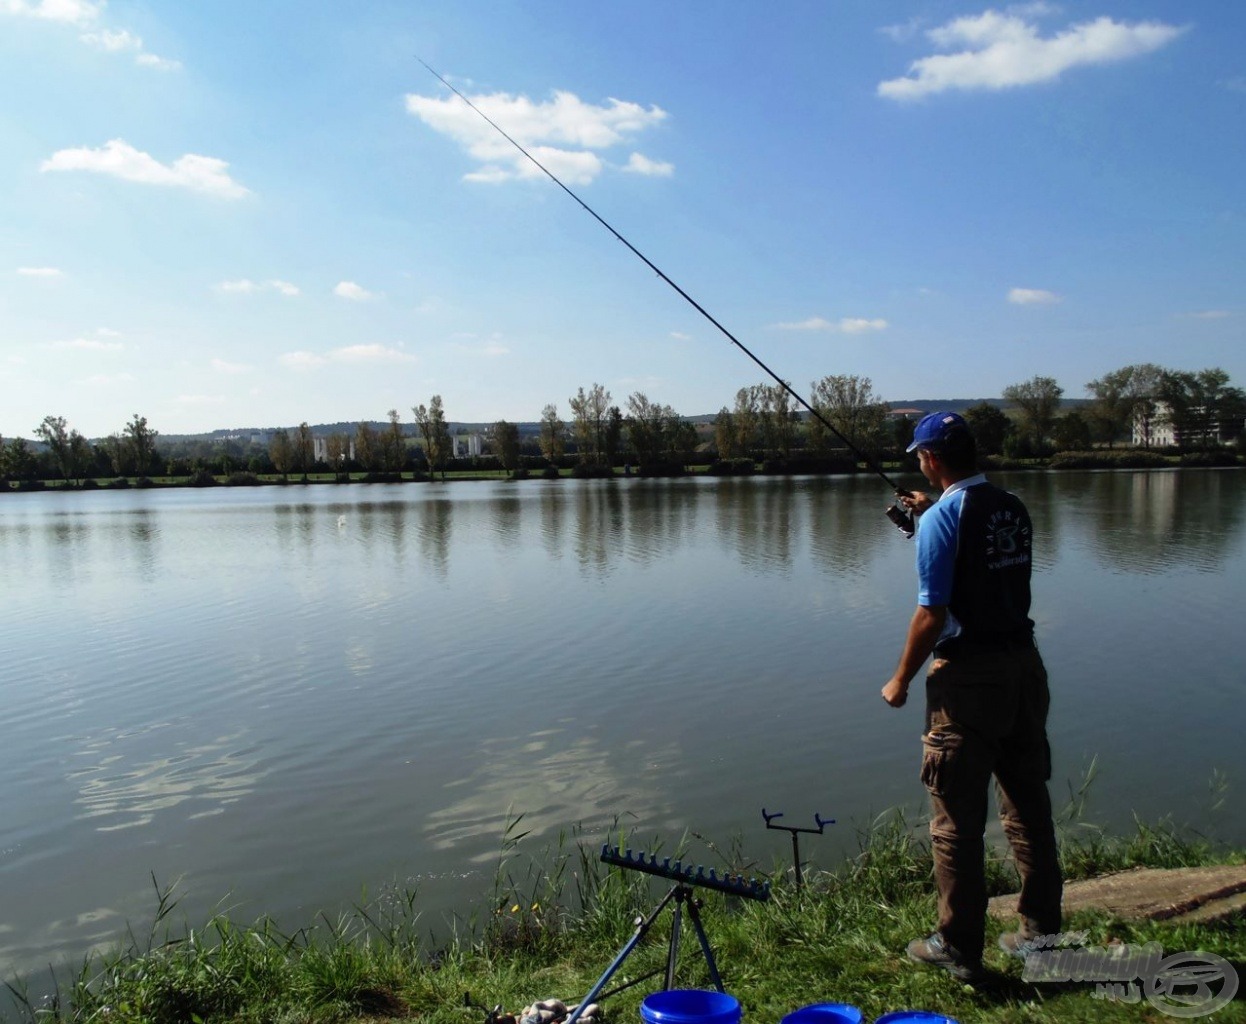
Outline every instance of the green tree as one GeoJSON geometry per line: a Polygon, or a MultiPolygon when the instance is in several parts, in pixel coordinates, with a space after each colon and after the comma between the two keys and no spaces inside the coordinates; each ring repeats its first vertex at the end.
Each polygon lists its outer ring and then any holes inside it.
{"type": "Polygon", "coordinates": [[[604,463],[606,467],[612,467],[619,461],[622,445],[625,422],[621,411],[616,405],[609,408],[606,418],[603,443],[604,453],[604,463]]]}
{"type": "Polygon", "coordinates": [[[735,458],[737,453],[737,431],[734,414],[724,405],[714,419],[714,437],[715,447],[720,459],[729,460],[735,458]]]}
{"type": "Polygon", "coordinates": [[[102,443],[113,472],[118,476],[127,476],[132,465],[130,448],[125,439],[119,433],[113,433],[102,443]]]}
{"type": "Polygon", "coordinates": [[[356,427],[355,448],[355,454],[356,460],[366,473],[372,474],[380,471],[383,465],[383,454],[381,442],[375,430],[366,422],[360,422],[356,427]]]}
{"type": "Polygon", "coordinates": [[[440,470],[443,481],[445,477],[445,463],[449,455],[451,440],[444,413],[441,395],[434,395],[427,407],[422,404],[413,408],[414,416],[424,442],[425,453],[430,469],[430,476],[440,470]]]}
{"type": "Polygon", "coordinates": [[[581,465],[598,468],[607,467],[611,464],[607,459],[607,427],[610,419],[611,393],[601,385],[595,382],[587,392],[582,386],[569,400],[573,417],[573,428],[581,465]]]}
{"type": "Polygon", "coordinates": [[[383,461],[386,473],[396,473],[401,477],[402,468],[406,460],[406,445],[397,409],[390,409],[388,413],[389,426],[382,441],[383,461]]]}
{"type": "Polygon", "coordinates": [[[54,463],[58,468],[63,479],[68,483],[72,467],[71,458],[71,437],[67,422],[64,417],[46,416],[35,429],[34,434],[47,445],[54,463]]]}
{"type": "Polygon", "coordinates": [[[1055,419],[1052,428],[1052,437],[1056,451],[1085,451],[1091,446],[1092,432],[1090,423],[1080,412],[1073,410],[1055,419]]]}
{"type": "Polygon", "coordinates": [[[542,454],[551,465],[556,465],[565,450],[565,425],[559,416],[556,404],[550,403],[543,408],[540,423],[539,444],[542,454]]]}
{"type": "Polygon", "coordinates": [[[520,442],[518,425],[507,421],[503,419],[496,422],[493,428],[493,439],[498,458],[508,475],[513,476],[519,461],[520,442]]]}
{"type": "Polygon", "coordinates": [[[733,417],[736,429],[736,449],[740,456],[755,458],[755,451],[758,441],[760,410],[760,391],[766,385],[756,385],[739,389],[736,394],[733,417]]]}
{"type": "Polygon", "coordinates": [[[1210,448],[1241,434],[1241,421],[1246,408],[1246,396],[1241,389],[1230,385],[1229,373],[1220,368],[1209,368],[1198,372],[1170,371],[1165,373],[1160,383],[1158,396],[1164,407],[1164,418],[1172,427],[1181,447],[1210,448]]]}
{"type": "Polygon", "coordinates": [[[666,461],[667,452],[672,446],[679,418],[670,406],[653,402],[642,392],[634,392],[627,400],[629,414],[627,418],[628,440],[642,474],[654,472],[666,461]]]}
{"type": "Polygon", "coordinates": [[[1054,378],[1035,376],[1029,380],[1006,387],[1003,392],[1003,398],[1013,403],[1019,408],[1026,433],[1036,452],[1043,450],[1052,429],[1063,390],[1054,378]]]}
{"type": "MultiPolygon", "coordinates": [[[[876,456],[886,444],[889,434],[888,427],[889,405],[874,393],[871,378],[852,375],[829,375],[812,383],[810,404],[842,435],[861,451],[876,456]]],[[[824,452],[841,444],[815,416],[810,418],[810,441],[815,450],[824,452]]]]}
{"type": "Polygon", "coordinates": [[[1111,447],[1118,438],[1130,436],[1135,425],[1140,425],[1144,444],[1149,446],[1152,419],[1155,414],[1155,402],[1165,371],[1153,363],[1130,365],[1110,372],[1086,384],[1086,390],[1095,398],[1089,413],[1092,430],[1111,447]]]}
{"type": "Polygon", "coordinates": [[[349,475],[346,469],[346,464],[350,449],[350,441],[347,435],[340,433],[333,433],[326,440],[326,454],[328,463],[334,474],[335,482],[340,482],[344,476],[348,479],[349,475]]]}
{"type": "Polygon", "coordinates": [[[983,455],[996,455],[1002,453],[1006,442],[1015,429],[1013,422],[1001,409],[991,403],[984,401],[965,410],[964,417],[975,440],[978,451],[983,455]]]}
{"type": "Polygon", "coordinates": [[[292,438],[294,468],[302,473],[302,483],[308,483],[308,474],[314,463],[314,441],[311,429],[308,422],[304,421],[297,427],[293,440],[292,438]]]}
{"type": "Polygon", "coordinates": [[[269,455],[275,471],[281,475],[283,479],[287,479],[294,462],[294,449],[287,431],[283,428],[275,431],[270,441],[269,448],[269,455]]]}
{"type": "Polygon", "coordinates": [[[23,439],[16,438],[0,446],[0,476],[13,480],[27,480],[34,479],[37,467],[37,460],[23,439]]]}
{"type": "Polygon", "coordinates": [[[130,422],[125,425],[125,434],[136,475],[141,478],[146,477],[151,470],[155,455],[155,446],[158,433],[149,427],[146,417],[140,417],[136,412],[130,422]]]}
{"type": "Polygon", "coordinates": [[[93,471],[96,461],[96,452],[87,439],[76,430],[71,430],[69,437],[69,464],[70,474],[76,484],[81,484],[84,479],[94,475],[93,471]]]}

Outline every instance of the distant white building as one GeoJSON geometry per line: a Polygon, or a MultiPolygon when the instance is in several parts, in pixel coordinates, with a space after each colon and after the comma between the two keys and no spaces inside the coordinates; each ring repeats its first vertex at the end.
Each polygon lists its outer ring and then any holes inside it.
{"type": "MultiPolygon", "coordinates": [[[[1190,434],[1185,434],[1172,423],[1168,403],[1156,400],[1150,409],[1143,407],[1135,414],[1132,435],[1133,445],[1143,447],[1171,447],[1212,441],[1218,444],[1230,444],[1243,433],[1243,423],[1237,420],[1223,420],[1214,424],[1207,430],[1196,430],[1190,434]]],[[[1191,410],[1191,419],[1197,423],[1202,406],[1191,410]]]]}
{"type": "MultiPolygon", "coordinates": [[[[328,443],[330,438],[322,436],[313,436],[313,461],[329,463],[328,443]]],[[[355,444],[353,438],[349,438],[347,444],[347,458],[352,461],[355,459],[355,444]]]]}
{"type": "Polygon", "coordinates": [[[452,436],[453,450],[453,458],[464,458],[479,457],[483,450],[483,436],[477,433],[471,434],[457,434],[452,436]]]}

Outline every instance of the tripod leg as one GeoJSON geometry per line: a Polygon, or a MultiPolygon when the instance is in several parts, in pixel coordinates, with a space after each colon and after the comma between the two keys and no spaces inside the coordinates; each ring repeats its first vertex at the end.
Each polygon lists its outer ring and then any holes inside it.
{"type": "Polygon", "coordinates": [[[688,892],[684,887],[680,886],[676,897],[672,923],[664,988],[669,991],[675,987],[675,977],[682,925],[682,905],[688,900],[688,892]]]}
{"type": "Polygon", "coordinates": [[[692,921],[695,932],[706,960],[711,979],[717,991],[726,992],[718,971],[714,957],[695,902],[689,900],[689,915],[692,921]]]}
{"type": "Polygon", "coordinates": [[[598,997],[610,979],[640,942],[654,923],[661,912],[676,895],[681,887],[677,884],[668,892],[650,913],[637,927],[635,932],[587,995],[579,1003],[574,1013],[569,1016],[565,1024],[576,1024],[583,1010],[598,997]]]}

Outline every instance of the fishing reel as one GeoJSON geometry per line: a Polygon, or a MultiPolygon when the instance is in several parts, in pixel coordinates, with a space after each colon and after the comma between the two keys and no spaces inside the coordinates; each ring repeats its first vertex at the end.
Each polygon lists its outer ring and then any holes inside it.
{"type": "Polygon", "coordinates": [[[907,539],[911,539],[915,533],[915,516],[913,510],[905,508],[897,499],[901,496],[911,496],[910,492],[898,492],[896,501],[886,509],[885,514],[907,539]]]}

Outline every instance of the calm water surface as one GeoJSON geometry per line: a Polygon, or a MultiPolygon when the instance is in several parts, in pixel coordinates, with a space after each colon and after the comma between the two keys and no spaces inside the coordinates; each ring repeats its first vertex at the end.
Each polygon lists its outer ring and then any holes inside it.
{"type": "MultiPolygon", "coordinates": [[[[76,958],[152,913],[151,874],[165,884],[182,878],[183,904],[195,924],[223,897],[243,920],[269,913],[290,930],[386,884],[417,885],[430,927],[486,890],[508,809],[525,814],[533,852],[575,823],[598,834],[614,820],[671,843],[689,829],[724,844],[736,835],[763,865],[789,855],[783,834],[762,829],[761,806],[811,826],[815,811],[842,823],[801,849],[826,865],[855,845],[854,828],[890,806],[922,807],[917,771],[920,699],[895,712],[877,694],[894,665],[915,597],[912,549],[879,514],[887,496],[875,480],[805,479],[483,483],[7,495],[0,504],[1,651],[0,978],[76,958]]],[[[1242,472],[1014,474],[1001,479],[1029,502],[1036,524],[1035,618],[1052,679],[1056,798],[1099,755],[1090,810],[1111,824],[1169,814],[1234,842],[1246,841],[1240,628],[1246,563],[1242,472]],[[1208,786],[1217,771],[1231,784],[1218,810],[1208,786]]]]}

